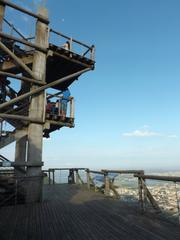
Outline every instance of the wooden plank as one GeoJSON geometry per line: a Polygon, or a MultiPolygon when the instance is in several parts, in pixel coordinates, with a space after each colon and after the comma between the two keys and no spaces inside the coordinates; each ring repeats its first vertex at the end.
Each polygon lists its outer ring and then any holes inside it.
{"type": "Polygon", "coordinates": [[[11,206],[0,209],[0,225],[1,239],[6,240],[13,239],[20,239],[24,240],[33,239],[40,239],[47,240],[51,239],[76,240],[102,240],[109,239],[116,240],[123,239],[130,240],[134,239],[141,240],[179,240],[180,233],[180,229],[178,225],[174,225],[166,221],[163,221],[154,214],[150,215],[142,215],[137,210],[136,205],[131,205],[115,200],[106,199],[102,194],[86,191],[75,185],[61,184],[63,185],[48,185],[44,188],[46,196],[43,203],[39,204],[20,205],[15,207],[11,206]]]}

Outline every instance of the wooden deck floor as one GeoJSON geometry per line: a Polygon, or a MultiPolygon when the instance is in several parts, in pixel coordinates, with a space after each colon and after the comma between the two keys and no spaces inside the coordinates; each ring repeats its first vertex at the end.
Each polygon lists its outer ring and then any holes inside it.
{"type": "Polygon", "coordinates": [[[45,239],[49,240],[53,239],[64,240],[121,240],[119,239],[128,240],[176,240],[180,240],[180,227],[171,223],[161,220],[156,215],[141,215],[135,206],[131,207],[117,200],[105,199],[103,195],[97,193],[85,191],[74,185],[54,185],[49,186],[45,186],[44,193],[44,201],[40,204],[20,205],[13,207],[5,207],[0,209],[0,240],[20,240],[36,240],[45,239]]]}

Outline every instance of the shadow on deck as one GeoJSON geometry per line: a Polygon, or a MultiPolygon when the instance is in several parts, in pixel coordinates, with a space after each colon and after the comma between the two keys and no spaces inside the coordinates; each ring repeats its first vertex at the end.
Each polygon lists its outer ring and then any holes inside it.
{"type": "Polygon", "coordinates": [[[105,198],[103,194],[90,192],[75,185],[62,184],[60,185],[48,185],[44,186],[44,199],[43,203],[35,204],[11,206],[0,209],[0,240],[31,239],[35,240],[43,239],[84,240],[104,240],[108,239],[117,240],[121,239],[156,240],[166,240],[164,239],[174,240],[179,239],[180,234],[180,230],[179,226],[166,221],[159,218],[158,215],[150,214],[141,215],[137,206],[133,205],[130,206],[117,200],[105,198]]]}

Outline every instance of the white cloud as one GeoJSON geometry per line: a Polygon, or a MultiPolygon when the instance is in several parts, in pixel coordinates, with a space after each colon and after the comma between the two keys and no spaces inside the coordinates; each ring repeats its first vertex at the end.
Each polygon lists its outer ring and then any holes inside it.
{"type": "Polygon", "coordinates": [[[136,130],[131,132],[123,133],[122,135],[126,137],[150,137],[157,136],[161,136],[163,135],[157,132],[155,132],[145,129],[141,129],[143,130],[136,130]]]}
{"type": "Polygon", "coordinates": [[[170,138],[178,138],[178,136],[174,134],[167,136],[170,138]]]}

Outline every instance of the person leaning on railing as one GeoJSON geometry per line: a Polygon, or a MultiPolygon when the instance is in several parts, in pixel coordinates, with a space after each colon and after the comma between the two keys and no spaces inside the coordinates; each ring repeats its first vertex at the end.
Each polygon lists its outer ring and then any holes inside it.
{"type": "Polygon", "coordinates": [[[64,120],[65,120],[67,111],[67,106],[70,96],[70,92],[68,88],[66,89],[62,92],[62,98],[60,100],[60,104],[61,108],[60,111],[61,119],[64,120]]]}
{"type": "Polygon", "coordinates": [[[61,46],[66,50],[70,50],[70,43],[71,42],[67,41],[61,46]]]}

